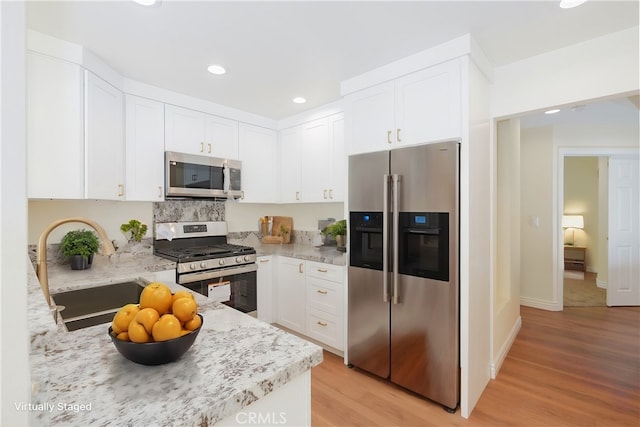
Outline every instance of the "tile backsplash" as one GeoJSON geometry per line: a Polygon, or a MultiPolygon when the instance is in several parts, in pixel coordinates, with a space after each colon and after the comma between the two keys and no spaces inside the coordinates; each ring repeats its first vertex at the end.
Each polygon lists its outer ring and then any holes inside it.
{"type": "Polygon", "coordinates": [[[169,222],[200,221],[225,221],[225,201],[201,200],[169,200],[162,202],[153,202],[153,217],[154,223],[169,222]]]}

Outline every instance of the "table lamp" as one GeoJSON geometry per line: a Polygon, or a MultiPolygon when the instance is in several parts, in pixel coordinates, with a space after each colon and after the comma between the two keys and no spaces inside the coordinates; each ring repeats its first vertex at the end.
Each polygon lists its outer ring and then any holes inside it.
{"type": "Polygon", "coordinates": [[[582,215],[563,215],[562,220],[562,227],[571,231],[570,235],[570,239],[567,239],[565,234],[565,245],[574,245],[575,240],[574,239],[574,233],[576,228],[580,229],[584,229],[584,220],[582,215]]]}

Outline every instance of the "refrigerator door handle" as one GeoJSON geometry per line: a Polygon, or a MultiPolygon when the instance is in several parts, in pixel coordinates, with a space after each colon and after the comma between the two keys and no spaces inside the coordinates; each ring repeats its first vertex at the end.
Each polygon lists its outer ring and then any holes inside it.
{"type": "Polygon", "coordinates": [[[389,288],[388,279],[389,267],[388,262],[389,258],[388,225],[388,219],[389,211],[388,213],[389,201],[389,186],[390,176],[386,174],[383,177],[383,214],[382,231],[383,263],[383,302],[389,302],[389,288]]]}
{"type": "Polygon", "coordinates": [[[398,285],[399,277],[398,273],[399,261],[398,257],[399,233],[399,189],[401,178],[399,174],[393,174],[392,178],[393,182],[393,187],[392,191],[393,197],[393,222],[392,226],[393,234],[393,245],[392,260],[393,275],[392,279],[393,285],[392,300],[393,304],[398,304],[398,285]]]}

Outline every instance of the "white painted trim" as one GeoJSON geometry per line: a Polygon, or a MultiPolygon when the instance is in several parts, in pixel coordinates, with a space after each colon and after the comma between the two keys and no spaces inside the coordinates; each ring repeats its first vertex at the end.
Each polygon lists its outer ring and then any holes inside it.
{"type": "Polygon", "coordinates": [[[553,183],[553,212],[554,212],[552,228],[553,238],[554,262],[553,261],[554,279],[553,293],[556,301],[559,301],[560,310],[563,309],[563,273],[564,258],[563,242],[560,226],[563,213],[560,207],[564,206],[564,157],[570,157],[583,156],[596,157],[605,156],[609,157],[613,156],[638,155],[638,148],[630,147],[621,148],[613,147],[564,147],[554,146],[553,159],[553,168],[554,172],[553,183]]]}
{"type": "Polygon", "coordinates": [[[600,280],[596,278],[596,286],[599,288],[604,289],[608,289],[608,282],[600,280]]]}
{"type": "Polygon", "coordinates": [[[398,60],[369,71],[349,79],[345,80],[340,83],[340,94],[342,96],[391,80],[395,79],[404,75],[448,61],[470,53],[471,49],[471,36],[467,34],[439,45],[398,60]]]}
{"type": "Polygon", "coordinates": [[[494,360],[491,365],[491,379],[496,379],[498,373],[509,351],[519,332],[521,328],[522,322],[521,316],[519,315],[511,329],[507,339],[503,344],[500,349],[497,356],[494,360]]]}
{"type": "Polygon", "coordinates": [[[61,59],[81,65],[83,60],[83,47],[75,43],[69,42],[29,29],[27,32],[27,49],[33,51],[61,59]]]}
{"type": "Polygon", "coordinates": [[[520,305],[550,311],[562,311],[564,305],[560,302],[554,301],[548,301],[534,298],[524,297],[520,297],[520,305]]]}

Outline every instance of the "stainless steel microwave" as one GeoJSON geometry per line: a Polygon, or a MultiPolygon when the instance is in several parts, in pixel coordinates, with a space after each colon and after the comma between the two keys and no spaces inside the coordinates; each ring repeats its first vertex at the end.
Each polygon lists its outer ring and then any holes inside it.
{"type": "Polygon", "coordinates": [[[165,151],[165,179],[166,197],[201,198],[238,198],[242,196],[241,181],[241,161],[167,151],[165,151]]]}

